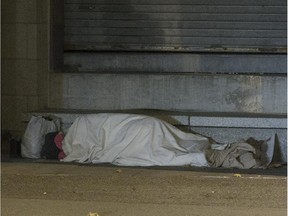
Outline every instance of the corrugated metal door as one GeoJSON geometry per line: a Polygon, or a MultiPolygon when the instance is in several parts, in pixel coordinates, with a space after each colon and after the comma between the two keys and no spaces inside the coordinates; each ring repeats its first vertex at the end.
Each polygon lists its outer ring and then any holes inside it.
{"type": "Polygon", "coordinates": [[[66,51],[84,50],[93,51],[106,50],[113,51],[117,50],[132,51],[167,51],[240,52],[265,52],[273,53],[286,52],[286,7],[287,3],[286,0],[243,0],[239,1],[231,0],[65,0],[64,20],[65,28],[65,34],[64,45],[66,51]]]}

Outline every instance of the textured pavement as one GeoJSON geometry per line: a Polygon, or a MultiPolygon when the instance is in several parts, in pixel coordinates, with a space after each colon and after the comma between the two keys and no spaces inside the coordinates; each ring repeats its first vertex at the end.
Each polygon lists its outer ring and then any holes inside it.
{"type": "Polygon", "coordinates": [[[200,169],[196,170],[168,168],[139,168],[91,165],[79,165],[75,164],[4,162],[2,166],[1,187],[1,215],[44,215],[66,215],[70,216],[75,215],[108,216],[153,215],[157,216],[168,215],[178,216],[189,215],[231,215],[236,216],[249,215],[262,216],[287,215],[287,178],[285,172],[278,171],[276,176],[271,172],[266,176],[265,171],[253,173],[246,173],[240,170],[231,170],[227,171],[219,170],[214,172],[200,169]]]}

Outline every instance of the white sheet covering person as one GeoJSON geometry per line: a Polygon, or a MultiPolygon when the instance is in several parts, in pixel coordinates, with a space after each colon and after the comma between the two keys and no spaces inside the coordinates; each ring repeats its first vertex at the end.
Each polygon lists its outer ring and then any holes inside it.
{"type": "MultiPolygon", "coordinates": [[[[222,166],[219,162],[219,157],[225,156],[230,161],[232,156],[239,157],[239,152],[237,148],[232,151],[226,150],[227,154],[218,153],[219,145],[211,145],[209,139],[203,136],[191,133],[186,133],[167,123],[156,118],[142,115],[126,114],[118,114],[104,113],[102,114],[94,114],[84,115],[77,118],[69,129],[62,143],[62,147],[66,156],[62,161],[66,162],[93,163],[111,163],[116,165],[129,166],[179,166],[183,165],[200,166],[222,166]],[[226,156],[230,152],[234,153],[229,155],[230,158],[226,156]],[[212,146],[216,146],[214,150],[212,146]]],[[[241,143],[240,155],[244,154],[249,160],[245,165],[240,161],[231,165],[239,168],[251,168],[260,165],[253,157],[256,151],[253,147],[246,143],[241,143]],[[247,153],[251,154],[247,157],[247,153]]],[[[225,158],[221,158],[225,165],[229,164],[225,158]]],[[[223,151],[228,145],[223,145],[219,147],[223,151]]]]}
{"type": "Polygon", "coordinates": [[[185,133],[165,122],[155,118],[142,115],[122,114],[105,114],[94,114],[84,115],[77,118],[69,129],[64,139],[62,147],[66,156],[63,161],[69,162],[74,161],[82,163],[109,163],[126,166],[148,166],[159,165],[172,166],[185,165],[189,164],[195,166],[209,166],[205,157],[204,150],[209,148],[210,144],[209,140],[205,137],[189,133],[185,133]]]}

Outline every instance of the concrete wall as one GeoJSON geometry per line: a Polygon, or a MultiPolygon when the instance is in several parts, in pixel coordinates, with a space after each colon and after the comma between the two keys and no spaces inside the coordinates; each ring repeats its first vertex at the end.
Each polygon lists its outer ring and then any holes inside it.
{"type": "Polygon", "coordinates": [[[48,2],[45,0],[2,0],[1,10],[2,32],[2,51],[1,55],[2,67],[1,73],[2,105],[2,130],[9,130],[16,134],[20,135],[23,131],[23,124],[21,124],[22,113],[48,106],[47,105],[48,89],[48,36],[47,32],[48,26],[48,2]]]}
{"type": "Polygon", "coordinates": [[[65,73],[63,74],[53,74],[50,78],[50,107],[56,108],[77,109],[96,109],[100,110],[119,109],[130,109],[139,108],[173,110],[194,110],[212,112],[236,112],[271,113],[286,113],[286,76],[260,76],[238,75],[225,75],[167,74],[87,74],[73,74],[65,73]]]}

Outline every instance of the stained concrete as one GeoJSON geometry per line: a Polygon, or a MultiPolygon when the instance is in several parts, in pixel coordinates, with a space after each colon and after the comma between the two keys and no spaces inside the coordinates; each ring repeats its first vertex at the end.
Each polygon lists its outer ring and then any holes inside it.
{"type": "Polygon", "coordinates": [[[63,74],[50,74],[50,104],[49,108],[64,109],[83,109],[106,110],[137,109],[189,110],[196,110],[206,112],[236,112],[259,113],[286,113],[287,85],[286,75],[280,76],[227,75],[170,74],[80,74],[67,73],[63,74]]]}

